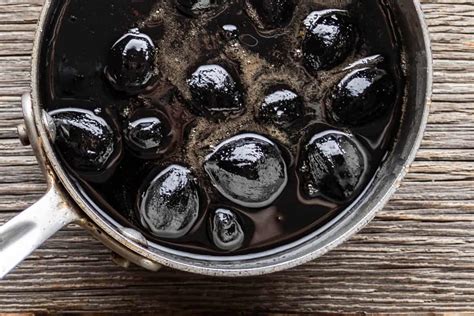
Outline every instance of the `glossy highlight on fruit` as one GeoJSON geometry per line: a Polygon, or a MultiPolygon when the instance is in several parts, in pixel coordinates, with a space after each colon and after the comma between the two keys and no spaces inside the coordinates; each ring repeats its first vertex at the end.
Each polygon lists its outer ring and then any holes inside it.
{"type": "Polygon", "coordinates": [[[191,105],[199,114],[211,118],[216,115],[219,118],[224,118],[228,115],[241,113],[244,109],[242,97],[242,93],[239,86],[226,69],[219,65],[213,64],[200,66],[191,76],[187,82],[192,96],[191,105]]]}
{"type": "Polygon", "coordinates": [[[242,134],[231,138],[218,145],[213,153],[207,157],[204,164],[204,168],[216,189],[225,197],[236,204],[246,207],[253,208],[259,208],[267,206],[274,202],[282,192],[288,182],[286,164],[278,147],[270,140],[262,136],[255,134],[242,134]]]}
{"type": "Polygon", "coordinates": [[[311,72],[315,72],[321,70],[328,70],[342,63],[352,52],[356,43],[357,37],[356,29],[347,11],[341,10],[324,10],[322,11],[315,11],[308,15],[304,21],[306,32],[303,42],[303,55],[305,67],[311,72]]]}
{"type": "Polygon", "coordinates": [[[210,10],[218,8],[224,4],[226,0],[175,0],[177,8],[184,14],[192,16],[207,12],[210,10]]]}
{"type": "Polygon", "coordinates": [[[140,156],[150,156],[152,157],[157,154],[162,148],[171,131],[169,125],[166,121],[166,119],[157,115],[152,116],[146,116],[137,118],[127,122],[124,131],[124,138],[129,148],[140,156]]]}
{"type": "Polygon", "coordinates": [[[256,12],[262,24],[267,28],[274,28],[283,27],[291,21],[294,10],[296,5],[294,0],[247,0],[249,4],[256,12]]]}
{"type": "Polygon", "coordinates": [[[270,123],[284,128],[288,127],[304,116],[304,104],[302,98],[300,97],[294,92],[288,89],[277,89],[265,97],[264,101],[261,105],[259,111],[259,118],[264,122],[270,123]]]}
{"type": "Polygon", "coordinates": [[[330,94],[326,109],[329,116],[337,123],[346,124],[352,126],[359,125],[373,121],[379,115],[393,107],[396,98],[395,93],[395,84],[392,76],[382,69],[374,68],[363,68],[354,71],[345,76],[330,94]]]}
{"type": "Polygon", "coordinates": [[[130,94],[137,94],[144,91],[148,87],[155,83],[157,70],[155,63],[155,45],[148,35],[140,33],[138,29],[131,29],[128,33],[121,37],[112,47],[109,52],[108,61],[105,70],[105,74],[109,82],[116,90],[130,94]]]}
{"type": "Polygon", "coordinates": [[[102,118],[90,111],[77,108],[63,108],[65,109],[56,110],[49,113],[54,121],[56,128],[56,133],[55,144],[59,149],[66,162],[76,171],[80,174],[86,176],[91,176],[99,174],[105,171],[118,160],[121,152],[120,137],[116,135],[110,125],[102,118]]]}
{"type": "Polygon", "coordinates": [[[234,251],[240,249],[244,241],[245,237],[244,233],[237,217],[232,210],[226,209],[221,208],[216,210],[211,218],[211,226],[210,228],[213,241],[216,246],[220,249],[226,251],[234,251]]]}
{"type": "Polygon", "coordinates": [[[366,165],[366,160],[359,146],[355,141],[352,135],[337,131],[325,131],[314,135],[304,147],[300,167],[301,174],[304,179],[304,191],[307,196],[311,198],[317,197],[320,194],[334,201],[345,202],[353,198],[361,184],[362,177],[365,171],[366,165]]]}
{"type": "Polygon", "coordinates": [[[150,183],[146,183],[145,189],[142,194],[139,203],[139,217],[142,225],[150,231],[154,236],[165,238],[179,238],[185,235],[189,232],[199,216],[200,202],[198,188],[194,177],[187,168],[177,165],[172,165],[159,173],[150,183]]]}

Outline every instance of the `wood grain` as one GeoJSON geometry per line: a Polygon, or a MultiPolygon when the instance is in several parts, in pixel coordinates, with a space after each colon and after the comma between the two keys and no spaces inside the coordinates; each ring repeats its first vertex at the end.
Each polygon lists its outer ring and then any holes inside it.
{"type": "MultiPolygon", "coordinates": [[[[441,312],[474,311],[474,0],[423,0],[423,7],[432,33],[435,74],[433,104],[425,139],[417,159],[400,189],[388,205],[369,226],[346,243],[322,258],[293,270],[268,276],[238,280],[214,279],[167,270],[154,274],[135,267],[125,271],[110,262],[110,252],[76,226],[66,229],[46,243],[5,280],[0,282],[0,312],[26,311],[31,312],[129,312],[133,311],[156,312],[217,312],[221,311],[294,313],[299,312],[441,312]]],[[[0,0],[0,222],[4,222],[39,198],[46,187],[30,147],[22,147],[16,137],[15,126],[21,122],[20,95],[29,89],[29,61],[36,20],[41,9],[42,0],[0,0]]]]}

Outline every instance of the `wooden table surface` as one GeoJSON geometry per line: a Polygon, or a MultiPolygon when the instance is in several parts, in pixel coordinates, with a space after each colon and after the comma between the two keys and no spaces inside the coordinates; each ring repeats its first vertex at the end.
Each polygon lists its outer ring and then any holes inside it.
{"type": "MultiPolygon", "coordinates": [[[[423,5],[433,39],[435,79],[433,102],[429,124],[421,150],[405,181],[389,204],[368,227],[344,244],[320,259],[289,271],[268,276],[234,280],[196,276],[166,269],[155,274],[136,267],[124,270],[110,262],[110,252],[78,227],[71,227],[62,231],[40,248],[4,281],[0,281],[0,312],[29,311],[37,312],[78,311],[90,312],[99,311],[125,312],[135,310],[150,312],[192,311],[213,312],[229,310],[239,312],[357,312],[474,311],[474,0],[423,0],[423,5]]],[[[45,184],[30,147],[22,147],[17,139],[16,125],[22,122],[20,95],[28,89],[31,51],[36,21],[42,6],[42,0],[0,0],[0,222],[4,222],[37,200],[45,190],[45,184]]]]}

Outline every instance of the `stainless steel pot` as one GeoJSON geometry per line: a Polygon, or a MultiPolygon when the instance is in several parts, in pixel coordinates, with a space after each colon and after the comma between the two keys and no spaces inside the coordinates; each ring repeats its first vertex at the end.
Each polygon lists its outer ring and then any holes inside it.
{"type": "Polygon", "coordinates": [[[39,22],[32,57],[31,93],[24,94],[22,101],[25,123],[19,127],[19,136],[24,145],[31,144],[47,180],[49,189],[43,198],[0,228],[0,279],[52,235],[66,225],[73,223],[81,225],[115,253],[116,262],[123,266],[127,266],[131,262],[150,270],[158,270],[162,265],[189,272],[208,275],[234,277],[266,274],[290,268],[305,263],[318,257],[340,244],[366,225],[385,204],[397,188],[413,160],[421,142],[429,111],[432,77],[431,53],[428,31],[424,22],[419,2],[415,0],[388,0],[396,18],[395,22],[404,40],[408,81],[407,105],[403,114],[402,124],[393,151],[362,198],[352,205],[350,209],[319,230],[287,247],[270,251],[251,259],[240,257],[201,257],[175,251],[161,247],[148,241],[136,230],[119,225],[110,218],[94,209],[93,202],[85,199],[74,187],[54,152],[50,141],[51,125],[39,104],[39,80],[40,76],[39,57],[44,38],[43,33],[52,12],[51,0],[46,0],[39,22]]]}

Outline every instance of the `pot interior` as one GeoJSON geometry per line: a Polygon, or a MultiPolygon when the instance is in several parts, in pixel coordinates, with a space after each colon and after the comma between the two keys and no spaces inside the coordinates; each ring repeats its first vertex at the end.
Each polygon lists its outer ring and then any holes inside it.
{"type": "Polygon", "coordinates": [[[49,32],[50,20],[57,8],[52,1],[46,1],[39,25],[40,30],[37,35],[33,57],[32,92],[35,111],[35,117],[48,159],[66,189],[74,200],[97,226],[126,247],[153,261],[181,270],[203,274],[232,276],[264,274],[288,268],[305,262],[320,256],[348,238],[371,220],[377,211],[383,207],[400,183],[414,157],[419,146],[426,124],[431,86],[431,57],[427,32],[418,2],[411,0],[385,1],[390,8],[393,23],[402,41],[407,84],[401,126],[390,154],[362,195],[345,211],[316,231],[290,244],[264,252],[250,258],[245,256],[214,256],[196,255],[167,248],[151,242],[145,246],[129,238],[121,225],[99,209],[95,203],[82,194],[68,176],[53,149],[41,120],[42,115],[40,86],[41,74],[40,60],[44,45],[50,45],[44,41],[43,32],[49,32]]]}

